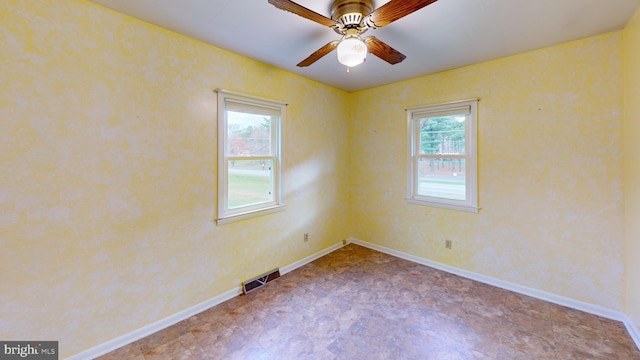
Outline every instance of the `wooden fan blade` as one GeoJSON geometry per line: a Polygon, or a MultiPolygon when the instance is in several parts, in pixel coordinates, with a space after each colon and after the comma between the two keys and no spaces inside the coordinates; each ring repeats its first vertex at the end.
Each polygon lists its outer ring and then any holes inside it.
{"type": "Polygon", "coordinates": [[[340,41],[336,40],[331,42],[330,42],[323,46],[297,65],[299,67],[304,67],[308,66],[312,64],[324,56],[328,54],[336,48],[340,41]]]}
{"type": "Polygon", "coordinates": [[[268,0],[269,3],[273,5],[279,9],[290,12],[313,21],[318,23],[330,27],[334,27],[338,24],[333,20],[315,12],[292,1],[288,0],[268,0]]]}
{"type": "Polygon", "coordinates": [[[374,36],[369,36],[364,39],[364,41],[367,46],[368,51],[378,57],[393,65],[402,62],[406,57],[405,55],[399,52],[391,47],[385,43],[381,41],[374,36]]]}
{"type": "Polygon", "coordinates": [[[367,25],[374,28],[379,28],[387,25],[424,7],[433,3],[438,0],[391,0],[384,5],[370,13],[367,17],[366,20],[367,25]]]}

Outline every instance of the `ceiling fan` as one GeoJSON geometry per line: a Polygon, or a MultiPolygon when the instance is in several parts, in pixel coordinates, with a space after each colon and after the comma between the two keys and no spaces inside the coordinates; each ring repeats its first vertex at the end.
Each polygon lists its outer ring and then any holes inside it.
{"type": "Polygon", "coordinates": [[[331,18],[326,17],[290,0],[268,0],[269,3],[282,10],[288,11],[318,23],[329,27],[342,36],[340,40],[331,41],[297,64],[298,67],[307,67],[337,48],[338,61],[349,68],[360,64],[365,60],[367,51],[393,65],[401,62],[407,57],[374,36],[368,36],[363,39],[361,35],[369,29],[381,28],[438,0],[392,0],[377,9],[373,10],[372,0],[334,0],[331,7],[331,18]]]}

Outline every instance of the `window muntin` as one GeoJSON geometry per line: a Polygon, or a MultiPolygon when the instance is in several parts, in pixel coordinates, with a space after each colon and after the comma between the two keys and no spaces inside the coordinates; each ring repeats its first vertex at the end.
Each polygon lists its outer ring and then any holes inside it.
{"type": "Polygon", "coordinates": [[[282,190],[282,170],[281,131],[287,104],[233,93],[218,89],[219,145],[218,186],[218,224],[244,219],[281,209],[284,205],[284,198],[282,190]]]}
{"type": "Polygon", "coordinates": [[[407,110],[409,143],[408,150],[407,201],[412,203],[473,212],[477,212],[477,165],[476,134],[477,100],[464,101],[413,108],[407,110]]]}

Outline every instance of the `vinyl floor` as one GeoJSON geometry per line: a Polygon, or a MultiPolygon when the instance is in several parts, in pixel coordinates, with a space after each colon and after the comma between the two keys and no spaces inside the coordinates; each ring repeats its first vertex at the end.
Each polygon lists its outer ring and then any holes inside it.
{"type": "Polygon", "coordinates": [[[627,360],[640,359],[640,352],[621,323],[467,279],[353,244],[344,247],[291,272],[246,295],[239,296],[163,330],[103,356],[99,360],[126,359],[138,360],[173,359],[394,359],[498,359],[502,360],[529,359],[614,359],[627,360]]]}

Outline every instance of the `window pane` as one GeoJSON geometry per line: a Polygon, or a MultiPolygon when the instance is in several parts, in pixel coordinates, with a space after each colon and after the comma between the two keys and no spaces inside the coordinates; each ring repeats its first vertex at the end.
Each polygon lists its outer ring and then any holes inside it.
{"type": "Polygon", "coordinates": [[[456,154],[461,155],[465,154],[465,125],[466,115],[452,115],[450,116],[433,117],[419,120],[420,138],[420,154],[456,154]]]}
{"type": "Polygon", "coordinates": [[[228,207],[231,209],[274,201],[273,190],[273,160],[230,160],[228,166],[228,207]]]}
{"type": "Polygon", "coordinates": [[[419,158],[418,181],[418,195],[436,197],[457,200],[466,200],[465,163],[465,159],[445,159],[419,158]]]}
{"type": "Polygon", "coordinates": [[[227,156],[267,156],[272,155],[271,132],[272,121],[273,117],[264,115],[227,111],[228,118],[227,135],[228,142],[227,151],[227,156]]]}

